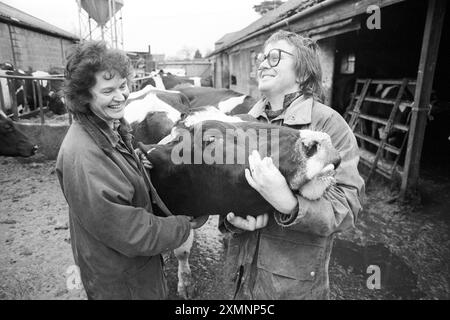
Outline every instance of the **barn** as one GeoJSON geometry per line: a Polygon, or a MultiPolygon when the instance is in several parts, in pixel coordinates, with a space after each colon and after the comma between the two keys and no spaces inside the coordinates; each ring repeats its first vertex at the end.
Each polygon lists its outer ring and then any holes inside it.
{"type": "MultiPolygon", "coordinates": [[[[229,88],[258,98],[255,57],[262,49],[264,41],[276,30],[283,29],[312,37],[320,45],[325,95],[324,102],[347,116],[363,150],[361,160],[370,169],[368,175],[377,172],[389,179],[400,178],[402,194],[410,187],[417,187],[421,162],[436,165],[436,158],[442,164],[448,163],[450,158],[450,131],[445,125],[450,119],[449,94],[450,70],[449,33],[450,20],[445,0],[290,0],[241,30],[227,34],[217,41],[215,49],[210,55],[214,62],[214,87],[229,88]],[[362,91],[364,85],[396,85],[400,87],[404,79],[411,92],[409,121],[404,127],[394,124],[388,124],[390,114],[386,118],[364,115],[359,108],[368,100],[392,104],[394,108],[408,104],[399,100],[396,107],[394,99],[388,101],[372,97],[362,91]],[[362,134],[357,123],[363,117],[390,132],[392,128],[404,129],[403,144],[393,147],[385,140],[362,134]],[[386,150],[395,154],[391,161],[382,156],[386,150]],[[366,151],[365,145],[372,145],[371,152],[366,151]]],[[[395,114],[398,109],[390,113],[395,114]]]]}
{"type": "Polygon", "coordinates": [[[62,70],[65,63],[65,53],[68,47],[79,40],[79,37],[8,5],[0,2],[0,62],[8,62],[23,70],[40,70],[45,71],[58,70],[62,70]]]}

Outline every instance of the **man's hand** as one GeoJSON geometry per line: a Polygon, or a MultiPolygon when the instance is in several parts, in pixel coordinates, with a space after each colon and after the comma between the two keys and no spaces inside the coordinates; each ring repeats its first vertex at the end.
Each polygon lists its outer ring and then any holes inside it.
{"type": "Polygon", "coordinates": [[[262,197],[266,200],[279,212],[287,214],[293,210],[297,204],[297,199],[290,189],[284,177],[278,169],[273,163],[270,157],[261,158],[259,152],[255,150],[249,156],[249,164],[250,170],[245,168],[245,176],[248,182],[254,189],[260,193],[262,197]]]}
{"type": "Polygon", "coordinates": [[[268,222],[268,214],[266,213],[255,217],[248,215],[245,220],[244,218],[237,216],[235,216],[233,212],[230,212],[226,217],[227,221],[237,228],[248,231],[253,231],[259,229],[260,229],[266,226],[268,222]]]}

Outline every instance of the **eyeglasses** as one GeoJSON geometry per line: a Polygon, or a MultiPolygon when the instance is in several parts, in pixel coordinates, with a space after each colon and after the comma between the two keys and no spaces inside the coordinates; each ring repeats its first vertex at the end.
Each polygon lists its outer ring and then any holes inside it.
{"type": "Polygon", "coordinates": [[[265,60],[267,59],[270,67],[275,67],[279,64],[281,57],[281,53],[284,53],[289,55],[294,56],[293,54],[288,52],[281,49],[271,49],[266,56],[264,53],[259,53],[256,57],[256,62],[258,66],[265,60]]]}

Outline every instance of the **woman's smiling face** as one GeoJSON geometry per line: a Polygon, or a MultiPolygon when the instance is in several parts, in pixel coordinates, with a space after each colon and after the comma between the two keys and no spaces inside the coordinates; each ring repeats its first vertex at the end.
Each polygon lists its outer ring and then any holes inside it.
{"type": "Polygon", "coordinates": [[[264,54],[267,56],[270,51],[274,49],[280,49],[289,53],[281,52],[280,55],[280,61],[275,67],[271,67],[268,62],[267,59],[262,62],[258,68],[258,88],[260,92],[266,95],[286,94],[294,92],[299,90],[299,84],[297,81],[295,58],[294,52],[295,48],[287,42],[283,40],[279,40],[271,43],[268,43],[264,49],[264,54]]]}
{"type": "Polygon", "coordinates": [[[118,72],[114,71],[100,71],[95,74],[96,83],[90,90],[93,98],[90,103],[91,111],[102,119],[109,123],[115,120],[121,119],[124,115],[125,103],[129,95],[129,90],[126,78],[122,78],[118,72]]]}

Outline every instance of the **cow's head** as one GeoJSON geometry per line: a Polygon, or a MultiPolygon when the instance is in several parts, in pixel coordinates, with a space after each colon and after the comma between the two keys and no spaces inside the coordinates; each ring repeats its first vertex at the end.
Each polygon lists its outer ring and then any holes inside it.
{"type": "Polygon", "coordinates": [[[22,133],[16,126],[14,122],[10,119],[2,112],[0,110],[0,155],[11,156],[17,156],[28,157],[34,155],[38,147],[30,142],[29,138],[22,133]]]}
{"type": "Polygon", "coordinates": [[[262,156],[270,156],[286,179],[291,189],[310,199],[318,199],[334,181],[333,175],[340,162],[339,154],[333,146],[327,134],[308,130],[299,130],[257,122],[238,121],[232,122],[208,120],[199,122],[191,121],[190,126],[173,130],[170,138],[164,140],[164,144],[140,146],[154,166],[152,174],[157,189],[168,206],[177,214],[199,215],[212,214],[225,214],[231,211],[238,215],[257,215],[271,208],[268,204],[246,181],[244,172],[248,165],[248,155],[256,148],[262,156]]]}

